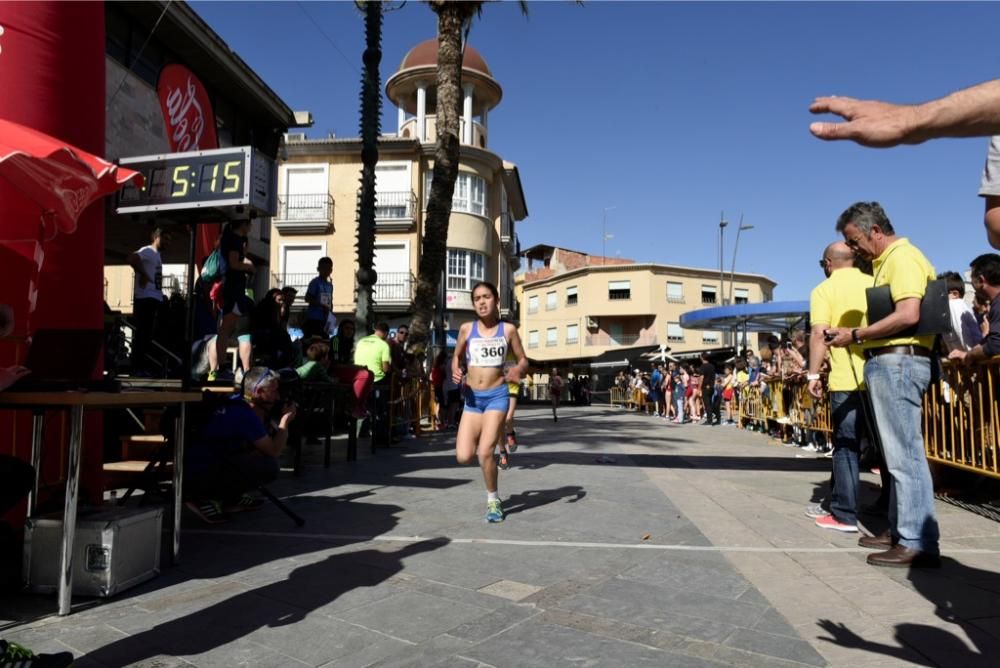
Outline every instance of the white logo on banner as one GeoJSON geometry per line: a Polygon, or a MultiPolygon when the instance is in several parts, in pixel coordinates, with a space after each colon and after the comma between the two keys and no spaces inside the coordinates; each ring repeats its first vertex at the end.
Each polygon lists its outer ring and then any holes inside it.
{"type": "MultiPolygon", "coordinates": [[[[2,25],[0,25],[0,37],[2,37],[4,33],[4,29],[2,25]]],[[[0,54],[2,54],[2,45],[0,45],[0,54]]]]}

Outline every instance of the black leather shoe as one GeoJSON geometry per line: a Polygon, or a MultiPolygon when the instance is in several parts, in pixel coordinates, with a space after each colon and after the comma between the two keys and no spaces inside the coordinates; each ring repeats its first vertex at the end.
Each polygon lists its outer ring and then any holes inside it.
{"type": "Polygon", "coordinates": [[[918,550],[907,548],[901,545],[897,545],[887,551],[869,554],[867,558],[867,563],[874,566],[905,568],[939,568],[941,564],[939,555],[926,553],[918,550]]]}
{"type": "Polygon", "coordinates": [[[873,536],[862,536],[858,542],[858,546],[872,549],[885,550],[891,548],[893,543],[890,532],[888,529],[877,535],[873,536]]]}

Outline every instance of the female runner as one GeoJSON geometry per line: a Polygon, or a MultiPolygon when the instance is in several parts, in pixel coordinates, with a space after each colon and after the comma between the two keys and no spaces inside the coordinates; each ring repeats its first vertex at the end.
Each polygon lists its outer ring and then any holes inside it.
{"type": "Polygon", "coordinates": [[[498,492],[498,468],[493,449],[502,435],[509,404],[508,383],[518,382],[527,368],[527,361],[516,327],[499,319],[499,299],[496,287],[489,282],[479,282],[472,289],[472,299],[477,320],[465,323],[460,328],[452,368],[453,380],[460,385],[463,379],[463,364],[466,368],[463,411],[456,440],[456,456],[459,463],[468,464],[478,457],[487,492],[486,522],[501,522],[505,518],[498,492]],[[512,351],[518,363],[504,372],[504,362],[508,348],[512,351]]]}

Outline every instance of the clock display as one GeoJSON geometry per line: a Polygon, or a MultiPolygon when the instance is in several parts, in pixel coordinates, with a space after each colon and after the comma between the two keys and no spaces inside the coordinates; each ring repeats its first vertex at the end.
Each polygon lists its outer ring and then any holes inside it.
{"type": "Polygon", "coordinates": [[[273,190],[275,174],[273,161],[259,155],[250,146],[127,158],[119,161],[121,165],[140,172],[145,177],[142,188],[129,183],[119,193],[117,210],[119,214],[138,213],[154,213],[175,210],[212,208],[223,209],[228,206],[250,206],[268,215],[272,208],[273,190]]]}

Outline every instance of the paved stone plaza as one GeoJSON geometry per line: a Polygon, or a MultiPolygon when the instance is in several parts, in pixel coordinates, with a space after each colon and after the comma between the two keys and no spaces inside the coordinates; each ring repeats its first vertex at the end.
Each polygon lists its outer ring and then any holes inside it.
{"type": "MultiPolygon", "coordinates": [[[[500,483],[509,518],[501,525],[484,524],[485,496],[478,469],[454,464],[453,433],[436,435],[326,470],[312,462],[302,478],[284,477],[271,487],[308,520],[300,530],[271,505],[220,527],[207,527],[188,517],[181,564],[143,586],[64,618],[45,616],[55,608],[52,597],[22,596],[0,606],[2,635],[40,651],[74,650],[80,667],[107,666],[622,666],[987,666],[1000,654],[1000,524],[939,503],[945,563],[941,571],[897,571],[869,567],[855,537],[818,529],[802,513],[829,478],[829,461],[731,427],[676,426],[608,407],[565,408],[557,424],[543,408],[521,409],[517,425],[522,445],[500,483]]],[[[876,476],[865,474],[865,502],[873,499],[876,476]]]]}

